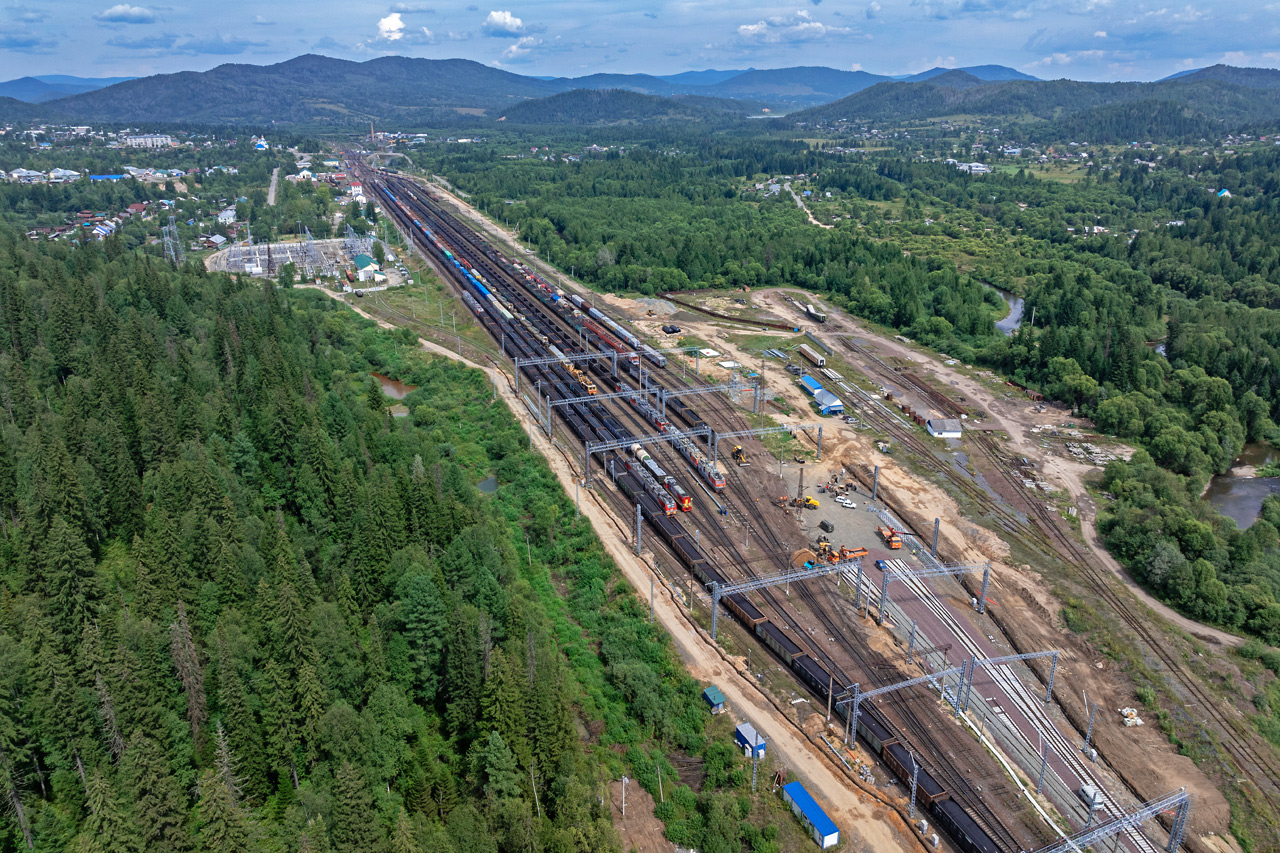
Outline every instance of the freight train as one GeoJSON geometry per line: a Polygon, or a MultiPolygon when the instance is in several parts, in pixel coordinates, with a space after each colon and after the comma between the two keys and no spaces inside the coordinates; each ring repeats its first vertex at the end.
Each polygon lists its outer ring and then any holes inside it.
{"type": "MultiPolygon", "coordinates": [[[[526,359],[540,355],[529,338],[538,339],[544,353],[549,345],[541,335],[534,335],[495,293],[488,288],[482,276],[470,265],[461,263],[442,239],[419,221],[392,193],[382,191],[403,213],[403,219],[411,222],[458,271],[465,284],[463,300],[493,335],[510,334],[512,349],[526,359]]],[[[707,559],[700,548],[670,516],[671,495],[665,491],[666,500],[660,501],[611,453],[605,466],[615,475],[619,489],[641,507],[641,513],[684,566],[705,586],[727,583],[725,578],[707,559]]],[[[732,615],[771,649],[822,700],[826,700],[834,680],[846,683],[842,675],[836,678],[781,628],[770,621],[743,593],[736,593],[723,599],[732,615]]],[[[920,768],[917,777],[917,798],[965,853],[1006,853],[925,768],[920,768]]],[[[855,730],[896,775],[909,785],[912,774],[912,762],[905,747],[878,709],[869,704],[860,708],[855,730]]],[[[630,436],[629,431],[615,420],[598,401],[567,405],[565,415],[571,431],[582,441],[620,439],[630,436]]],[[[563,351],[556,349],[557,356],[566,363],[521,368],[529,378],[546,382],[548,393],[560,400],[575,396],[563,351]]],[[[704,459],[694,442],[668,424],[683,456],[704,459]]],[[[653,480],[653,473],[640,462],[634,474],[643,473],[653,480]]],[[[847,704],[834,707],[841,719],[849,713],[847,704]]],[[[679,417],[680,403],[668,404],[679,417]]],[[[634,365],[625,365],[633,375],[638,371],[634,365]]],[[[725,488],[722,475],[718,489],[725,488]]]]}
{"type": "MultiPolygon", "coordinates": [[[[826,701],[834,683],[840,691],[846,683],[841,675],[835,677],[786,631],[772,622],[740,592],[724,598],[728,611],[772,651],[819,697],[819,706],[826,701]]],[[[932,814],[937,825],[945,829],[963,853],[1013,853],[1003,849],[925,768],[920,767],[916,776],[917,801],[932,814]]],[[[860,705],[856,726],[857,733],[900,780],[909,786],[913,775],[913,762],[907,747],[894,732],[892,726],[872,704],[860,705]]],[[[725,579],[706,559],[696,544],[689,541],[680,527],[653,508],[648,510],[642,503],[642,510],[677,557],[703,585],[725,584],[725,579]]],[[[848,703],[834,707],[835,714],[844,720],[851,711],[848,703]]]]}

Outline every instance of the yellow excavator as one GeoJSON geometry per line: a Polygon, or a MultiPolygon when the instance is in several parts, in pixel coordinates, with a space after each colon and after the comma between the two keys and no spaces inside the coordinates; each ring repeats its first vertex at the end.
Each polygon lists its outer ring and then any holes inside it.
{"type": "Polygon", "coordinates": [[[748,467],[751,463],[747,461],[745,452],[742,446],[734,446],[732,453],[732,457],[737,464],[741,467],[748,467]]]}

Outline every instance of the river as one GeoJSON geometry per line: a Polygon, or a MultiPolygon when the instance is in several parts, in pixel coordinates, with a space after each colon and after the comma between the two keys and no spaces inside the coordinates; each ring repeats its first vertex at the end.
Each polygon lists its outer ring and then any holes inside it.
{"type": "Polygon", "coordinates": [[[1280,452],[1266,444],[1255,443],[1247,445],[1226,474],[1213,477],[1204,496],[1224,515],[1234,519],[1241,529],[1247,528],[1257,519],[1264,499],[1273,494],[1280,494],[1280,478],[1256,478],[1251,475],[1256,468],[1266,464],[1280,461],[1280,452]]]}
{"type": "Polygon", "coordinates": [[[1021,325],[1025,304],[1024,299],[1006,290],[987,285],[989,287],[999,293],[1010,309],[1007,316],[996,322],[995,326],[997,330],[1008,336],[1013,335],[1021,325]]]}

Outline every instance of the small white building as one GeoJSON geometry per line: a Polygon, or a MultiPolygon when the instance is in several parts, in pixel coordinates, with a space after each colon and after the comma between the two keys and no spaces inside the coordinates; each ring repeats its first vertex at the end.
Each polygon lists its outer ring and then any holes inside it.
{"type": "Polygon", "coordinates": [[[171,136],[163,134],[141,134],[127,137],[124,141],[126,145],[133,148],[167,148],[172,147],[173,141],[171,136]]]}
{"type": "Polygon", "coordinates": [[[234,207],[228,207],[219,213],[217,217],[218,224],[227,225],[233,224],[236,220],[236,211],[234,207]]]}
{"type": "Polygon", "coordinates": [[[962,434],[962,425],[960,420],[956,419],[930,419],[926,421],[926,428],[929,434],[936,438],[961,438],[962,434]]]}

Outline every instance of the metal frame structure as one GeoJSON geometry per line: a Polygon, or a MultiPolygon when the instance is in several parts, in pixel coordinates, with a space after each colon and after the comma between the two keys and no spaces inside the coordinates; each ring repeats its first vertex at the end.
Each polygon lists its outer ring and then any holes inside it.
{"type": "MultiPolygon", "coordinates": [[[[645,445],[665,441],[674,441],[674,436],[667,433],[658,433],[645,436],[634,436],[628,439],[599,442],[584,442],[584,471],[585,487],[590,488],[590,460],[593,453],[628,448],[635,444],[645,445]]],[[[710,428],[705,426],[683,432],[686,436],[690,435],[705,437],[710,433],[710,428]]]]}
{"type": "Polygon", "coordinates": [[[1126,812],[1116,819],[1093,828],[1087,828],[1045,847],[1039,848],[1034,853],[1065,853],[1084,850],[1100,841],[1137,827],[1144,822],[1172,809],[1176,809],[1168,843],[1165,849],[1168,853],[1176,853],[1182,843],[1190,810],[1190,796],[1184,787],[1179,790],[1144,804],[1130,812],[1126,812]]]}
{"type": "Polygon", "coordinates": [[[1020,654],[984,659],[974,659],[969,672],[967,686],[964,686],[963,711],[968,711],[974,677],[977,667],[985,665],[992,666],[1047,657],[1052,657],[1052,665],[1047,684],[1047,689],[1044,701],[1047,703],[1051,701],[1053,688],[1059,657],[1059,650],[1049,650],[1040,652],[1020,654]]]}
{"type": "MultiPolygon", "coordinates": [[[[750,386],[739,383],[735,374],[732,381],[726,385],[713,385],[671,390],[659,385],[654,391],[659,407],[659,413],[665,415],[665,404],[668,399],[712,393],[723,391],[730,395],[734,395],[743,390],[747,390],[750,386]]],[[[758,398],[753,412],[758,411],[758,398]]]]}
{"type": "MultiPolygon", "coordinates": [[[[550,418],[552,409],[560,406],[626,398],[633,398],[642,393],[634,389],[620,392],[611,392],[599,394],[565,398],[558,400],[552,400],[548,395],[545,399],[546,408],[543,423],[544,431],[550,434],[550,418]]],[[[732,385],[724,386],[707,386],[706,391],[719,390],[734,390],[736,386],[732,385]]]]}
{"type": "Polygon", "coordinates": [[[961,575],[974,572],[980,569],[984,572],[981,593],[978,603],[978,613],[985,613],[985,601],[989,583],[991,567],[990,563],[985,564],[957,564],[953,565],[939,564],[937,568],[928,568],[903,572],[897,569],[886,569],[882,577],[877,622],[883,624],[885,604],[888,593],[888,585],[893,576],[923,580],[934,577],[961,575]]]}
{"type": "Polygon", "coordinates": [[[373,236],[370,232],[362,236],[357,234],[348,222],[344,234],[344,249],[348,256],[353,259],[360,254],[372,255],[373,236]]]}
{"type": "Polygon", "coordinates": [[[820,564],[797,570],[753,579],[733,584],[711,584],[712,604],[712,619],[711,638],[715,639],[717,635],[718,615],[719,603],[724,596],[766,588],[815,578],[838,572],[861,564],[861,557],[854,560],[820,564]]]}
{"type": "Polygon", "coordinates": [[[859,683],[855,683],[850,687],[851,695],[844,699],[836,700],[836,706],[846,703],[852,703],[847,720],[845,739],[847,745],[850,741],[850,733],[856,726],[855,720],[859,713],[859,705],[864,700],[927,682],[934,683],[941,678],[945,687],[945,678],[951,675],[963,673],[966,669],[965,665],[961,665],[923,675],[906,681],[883,687],[867,692],[861,692],[859,683]]]}
{"type": "Polygon", "coordinates": [[[812,429],[816,427],[818,431],[818,454],[817,461],[821,461],[822,457],[821,449],[822,445],[823,425],[819,424],[802,424],[798,425],[785,425],[727,432],[713,432],[711,442],[713,465],[718,461],[718,442],[722,439],[733,439],[747,437],[757,437],[784,432],[793,433],[798,431],[812,429]]]}

